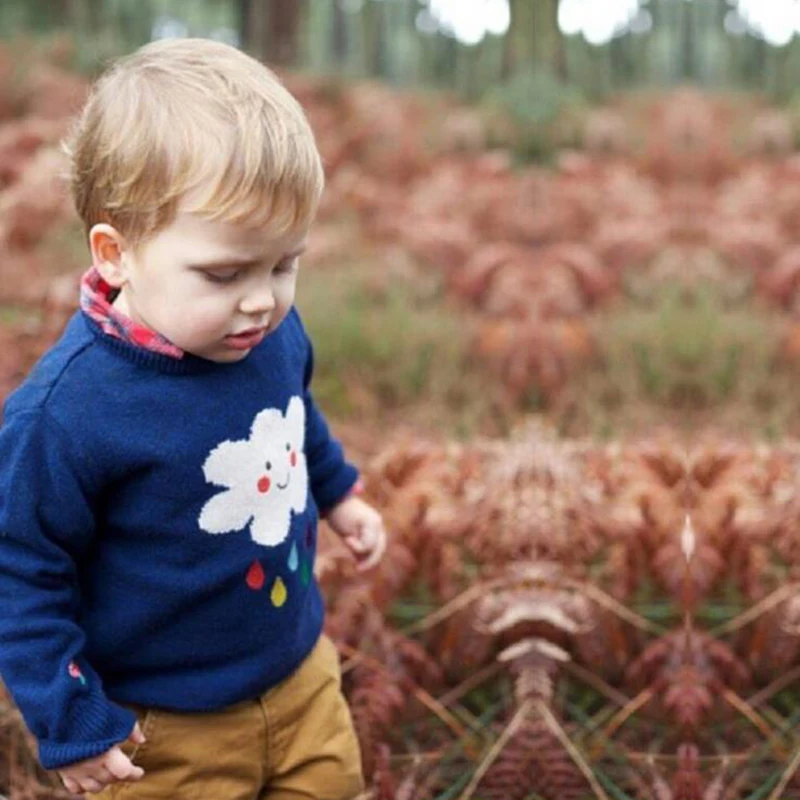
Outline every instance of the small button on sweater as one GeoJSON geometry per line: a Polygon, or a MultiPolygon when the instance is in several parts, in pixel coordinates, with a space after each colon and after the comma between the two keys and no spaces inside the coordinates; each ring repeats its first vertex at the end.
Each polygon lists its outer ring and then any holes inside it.
{"type": "Polygon", "coordinates": [[[219,364],[186,354],[179,358],[145,349],[108,333],[89,315],[78,311],[59,340],[6,402],[0,437],[0,674],[38,742],[42,766],[54,769],[101,753],[129,736],[136,718],[120,704],[133,703],[179,711],[215,710],[258,695],[290,674],[314,646],[323,625],[323,604],[313,573],[319,514],[339,502],[357,483],[358,473],[347,461],[308,391],[313,365],[312,347],[294,308],[280,326],[239,363],[219,364]]]}

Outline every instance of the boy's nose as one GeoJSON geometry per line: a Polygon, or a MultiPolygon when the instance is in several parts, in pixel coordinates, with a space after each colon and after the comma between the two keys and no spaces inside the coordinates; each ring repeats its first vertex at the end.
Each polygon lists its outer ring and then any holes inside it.
{"type": "Polygon", "coordinates": [[[240,302],[240,310],[246,314],[253,314],[269,312],[273,310],[275,306],[275,299],[273,293],[267,289],[263,289],[249,294],[240,302]]]}

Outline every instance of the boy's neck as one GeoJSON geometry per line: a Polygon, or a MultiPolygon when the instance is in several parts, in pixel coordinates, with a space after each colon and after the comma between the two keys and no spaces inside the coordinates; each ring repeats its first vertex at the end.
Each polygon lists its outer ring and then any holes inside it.
{"type": "Polygon", "coordinates": [[[131,311],[124,292],[120,289],[112,289],[107,296],[110,303],[116,311],[132,320],[131,311]]]}
{"type": "Polygon", "coordinates": [[[99,325],[104,332],[114,337],[123,339],[149,350],[178,359],[183,358],[184,352],[164,337],[151,329],[147,325],[132,314],[127,292],[110,287],[102,278],[96,268],[91,266],[83,276],[81,286],[81,309],[99,325]]]}

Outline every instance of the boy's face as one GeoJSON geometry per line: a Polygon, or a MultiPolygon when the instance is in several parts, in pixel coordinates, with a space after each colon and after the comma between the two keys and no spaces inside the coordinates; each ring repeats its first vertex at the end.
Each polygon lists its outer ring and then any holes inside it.
{"type": "Polygon", "coordinates": [[[95,226],[90,236],[94,262],[107,282],[121,289],[114,307],[134,320],[160,333],[184,351],[217,362],[233,362],[241,360],[267,335],[275,330],[289,311],[294,301],[299,254],[305,249],[306,229],[275,236],[266,228],[256,228],[205,219],[182,211],[172,223],[134,250],[119,247],[117,265],[109,264],[96,240],[96,229],[110,226],[95,226]]]}

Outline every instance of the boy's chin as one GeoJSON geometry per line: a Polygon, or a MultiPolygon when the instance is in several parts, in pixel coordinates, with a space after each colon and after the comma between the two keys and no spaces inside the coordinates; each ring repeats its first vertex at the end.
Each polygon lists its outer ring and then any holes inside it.
{"type": "Polygon", "coordinates": [[[235,363],[244,359],[252,352],[252,348],[244,350],[231,348],[220,348],[213,351],[199,351],[185,350],[190,354],[203,359],[216,363],[235,363]]]}

